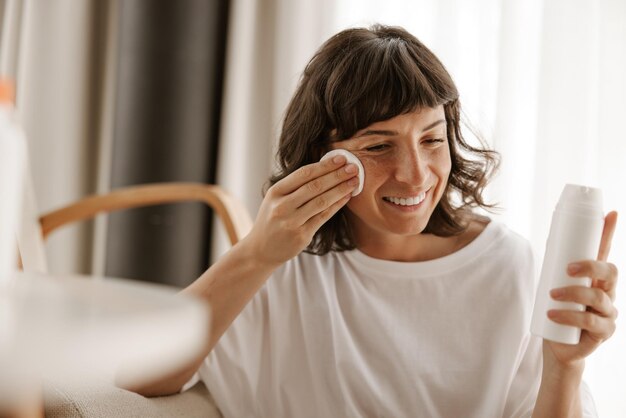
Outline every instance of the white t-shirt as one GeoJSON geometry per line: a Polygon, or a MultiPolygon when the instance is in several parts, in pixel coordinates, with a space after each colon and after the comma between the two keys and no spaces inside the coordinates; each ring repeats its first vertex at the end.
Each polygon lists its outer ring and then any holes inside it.
{"type": "MultiPolygon", "coordinates": [[[[493,220],[473,242],[453,254],[427,262],[396,262],[371,258],[360,251],[334,252],[319,256],[303,253],[286,263],[274,273],[236,319],[201,366],[197,375],[205,383],[225,417],[523,417],[531,415],[541,378],[541,340],[528,334],[535,293],[533,256],[527,241],[493,220]]],[[[596,417],[590,394],[582,390],[585,416],[596,417]]]]}

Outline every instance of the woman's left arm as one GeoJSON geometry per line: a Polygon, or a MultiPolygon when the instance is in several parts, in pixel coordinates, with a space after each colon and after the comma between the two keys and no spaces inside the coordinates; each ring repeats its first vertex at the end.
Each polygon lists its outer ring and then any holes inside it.
{"type": "Polygon", "coordinates": [[[568,265],[568,274],[572,277],[592,277],[592,287],[570,286],[554,289],[550,293],[555,300],[576,302],[587,306],[586,311],[581,312],[566,310],[552,310],[548,312],[549,318],[557,323],[575,326],[582,329],[580,341],[577,345],[569,345],[543,340],[543,368],[541,384],[532,418],[543,417],[582,417],[582,407],[580,399],[580,386],[586,358],[614,333],[616,326],[617,310],[614,305],[618,275],[617,267],[607,261],[613,234],[615,230],[617,218],[617,212],[610,212],[605,218],[604,228],[597,260],[584,260],[568,265]]]}

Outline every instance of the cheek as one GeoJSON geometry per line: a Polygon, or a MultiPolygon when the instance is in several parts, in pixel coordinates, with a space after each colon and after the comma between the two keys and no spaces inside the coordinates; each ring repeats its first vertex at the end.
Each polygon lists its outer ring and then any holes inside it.
{"type": "Polygon", "coordinates": [[[452,165],[449,153],[446,149],[446,152],[440,154],[436,160],[434,160],[432,165],[434,173],[439,179],[439,184],[435,190],[434,202],[438,204],[444,193],[448,184],[452,165]]]}
{"type": "Polygon", "coordinates": [[[448,158],[442,163],[440,173],[441,171],[441,176],[447,181],[449,177],[451,170],[451,162],[449,158],[448,158]]]}
{"type": "Polygon", "coordinates": [[[359,157],[362,164],[364,168],[365,176],[364,189],[368,189],[369,187],[376,186],[385,181],[386,177],[386,173],[388,173],[389,169],[389,164],[382,159],[378,158],[369,157],[359,157]]]}
{"type": "Polygon", "coordinates": [[[359,156],[359,158],[364,168],[365,178],[363,190],[360,194],[350,199],[346,206],[352,213],[360,213],[368,209],[371,205],[371,200],[379,186],[386,181],[387,165],[378,159],[359,156]]]}
{"type": "Polygon", "coordinates": [[[431,167],[436,171],[437,175],[443,179],[447,180],[451,171],[451,158],[450,153],[448,147],[440,147],[431,157],[431,167]]]}

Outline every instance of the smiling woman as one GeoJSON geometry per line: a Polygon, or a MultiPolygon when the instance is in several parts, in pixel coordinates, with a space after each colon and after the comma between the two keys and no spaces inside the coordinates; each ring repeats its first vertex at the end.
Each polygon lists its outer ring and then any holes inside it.
{"type": "MultiPolygon", "coordinates": [[[[460,102],[454,83],[439,60],[411,34],[400,28],[377,26],[367,29],[347,29],[330,38],[311,59],[287,110],[279,143],[279,171],[272,177],[251,232],[185,290],[210,302],[213,320],[204,361],[191,364],[174,376],[142,389],[143,393],[157,394],[203,380],[225,417],[252,416],[342,417],[346,416],[521,417],[595,416],[593,402],[581,379],[586,357],[613,333],[616,314],[613,302],[617,270],[605,260],[580,260],[597,285],[562,294],[581,304],[606,296],[580,317],[563,310],[557,320],[582,328],[581,344],[566,347],[531,336],[529,327],[535,289],[533,259],[529,243],[504,225],[473,213],[475,207],[488,207],[481,194],[497,162],[495,152],[469,146],[460,133],[460,102]],[[362,163],[365,175],[362,193],[352,195],[359,184],[357,166],[343,155],[319,159],[330,150],[348,151],[362,163]]],[[[607,253],[615,223],[615,212],[606,217],[601,254],[607,253]]]]}

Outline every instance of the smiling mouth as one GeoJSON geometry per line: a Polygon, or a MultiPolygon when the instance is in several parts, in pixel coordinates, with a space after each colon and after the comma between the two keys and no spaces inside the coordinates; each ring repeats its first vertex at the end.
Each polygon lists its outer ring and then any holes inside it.
{"type": "Polygon", "coordinates": [[[383,197],[383,201],[384,200],[388,202],[400,206],[414,206],[419,204],[425,199],[427,191],[415,196],[406,198],[398,197],[383,197]]]}

